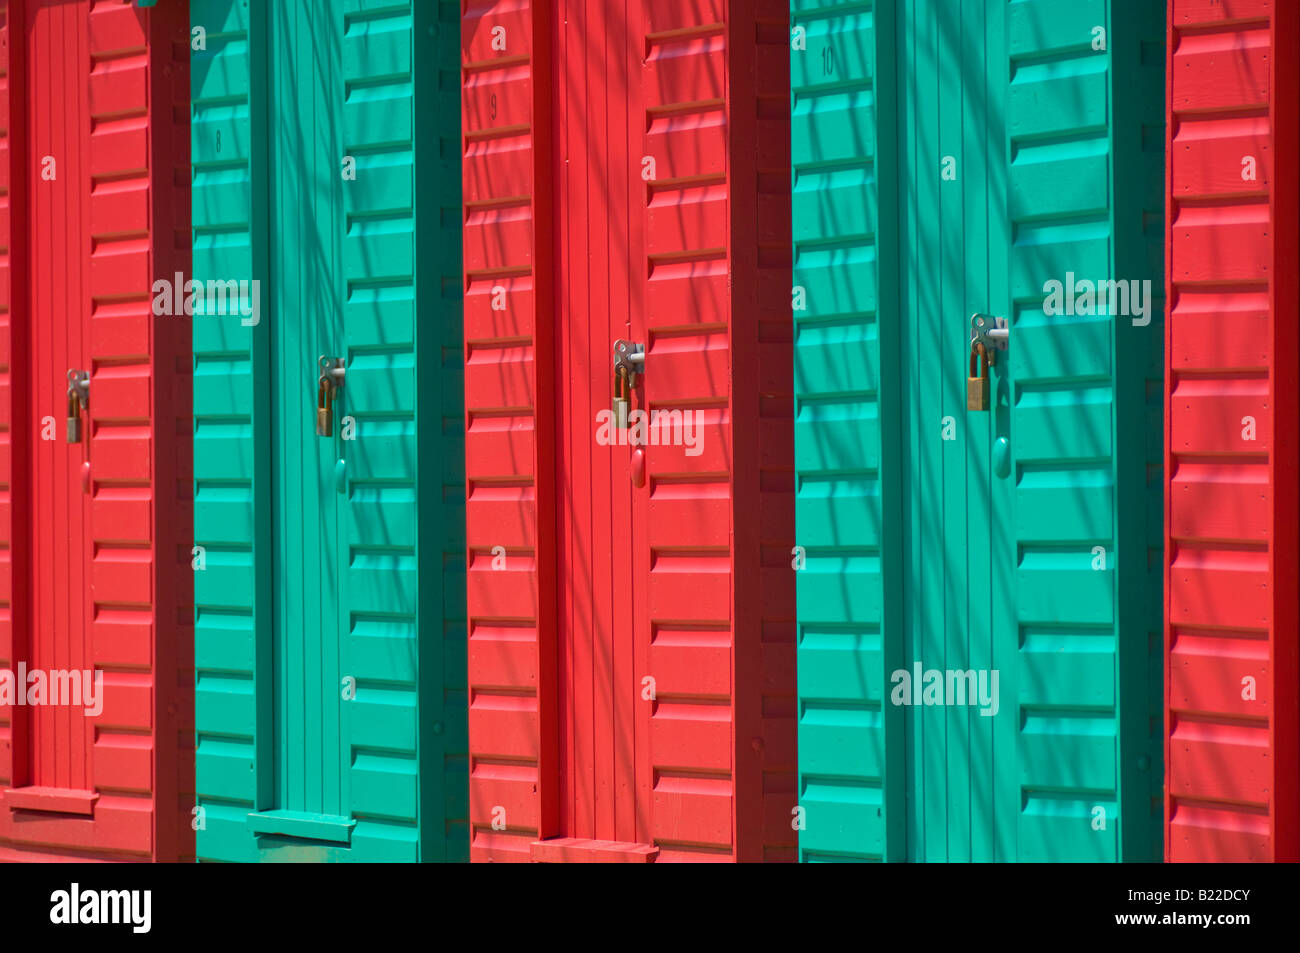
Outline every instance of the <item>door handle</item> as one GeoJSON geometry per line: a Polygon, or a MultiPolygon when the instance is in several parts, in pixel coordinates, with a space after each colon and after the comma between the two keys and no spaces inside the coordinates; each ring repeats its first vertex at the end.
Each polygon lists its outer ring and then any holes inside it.
{"type": "Polygon", "coordinates": [[[340,358],[322,355],[318,360],[320,375],[318,380],[316,432],[318,436],[333,437],[333,406],[337,396],[337,391],[344,385],[346,374],[345,362],[340,358]]]}

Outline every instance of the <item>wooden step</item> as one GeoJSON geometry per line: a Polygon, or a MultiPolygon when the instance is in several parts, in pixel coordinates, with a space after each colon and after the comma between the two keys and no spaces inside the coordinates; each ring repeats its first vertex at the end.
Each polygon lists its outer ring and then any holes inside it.
{"type": "Polygon", "coordinates": [[[654,862],[659,852],[659,847],[649,844],[578,838],[552,838],[531,842],[531,858],[534,862],[549,863],[646,863],[654,862]]]}
{"type": "Polygon", "coordinates": [[[0,795],[5,805],[11,810],[24,810],[93,816],[95,802],[100,795],[95,791],[44,786],[28,786],[17,788],[6,788],[0,795]]]}

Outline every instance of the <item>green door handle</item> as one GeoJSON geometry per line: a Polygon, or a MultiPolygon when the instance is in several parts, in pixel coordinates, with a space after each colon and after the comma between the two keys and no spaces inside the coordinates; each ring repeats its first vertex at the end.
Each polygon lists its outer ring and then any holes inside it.
{"type": "Polygon", "coordinates": [[[1004,478],[1009,475],[1011,467],[1011,457],[1009,440],[1003,436],[996,439],[993,450],[993,460],[995,473],[1000,478],[1004,478]]]}

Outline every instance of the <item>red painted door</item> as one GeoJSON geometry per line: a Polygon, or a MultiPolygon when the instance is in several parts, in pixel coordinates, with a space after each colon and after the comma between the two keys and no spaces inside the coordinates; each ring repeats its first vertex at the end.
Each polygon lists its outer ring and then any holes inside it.
{"type": "Polygon", "coordinates": [[[189,321],[181,316],[156,316],[154,279],[188,271],[188,133],[179,104],[188,90],[185,10],[176,3],[149,14],[129,4],[105,5],[73,0],[11,0],[2,13],[9,121],[3,157],[7,188],[5,314],[7,406],[0,423],[4,446],[6,588],[0,592],[0,678],[9,677],[0,694],[0,859],[179,859],[193,854],[187,799],[192,802],[191,597],[187,430],[189,321]],[[86,382],[70,408],[70,373],[86,382]]]}
{"type": "Polygon", "coordinates": [[[784,3],[640,2],[622,5],[568,0],[553,10],[540,4],[467,2],[463,30],[472,859],[480,860],[784,860],[794,855],[793,542],[786,16],[784,3]],[[622,340],[645,354],[629,376],[628,428],[614,426],[615,345],[622,340]]]}
{"type": "Polygon", "coordinates": [[[1300,858],[1299,603],[1300,450],[1297,445],[1300,390],[1297,234],[1297,116],[1300,7],[1289,0],[1172,0],[1169,9],[1167,252],[1168,284],[1166,443],[1166,858],[1171,861],[1295,861],[1300,858]]]}
{"type": "MultiPolygon", "coordinates": [[[[89,193],[78,185],[89,180],[87,124],[66,121],[85,114],[86,83],[64,84],[56,80],[77,75],[79,61],[89,59],[84,32],[71,29],[81,11],[74,5],[36,7],[29,8],[29,34],[36,43],[55,41],[32,57],[35,63],[28,158],[38,164],[29,180],[30,221],[38,227],[32,238],[40,242],[33,255],[28,307],[32,316],[30,360],[32,394],[36,415],[42,423],[57,422],[53,432],[46,426],[29,445],[36,478],[32,483],[33,519],[39,530],[32,535],[32,623],[27,666],[46,672],[88,670],[90,659],[89,548],[83,545],[89,526],[90,501],[80,486],[82,467],[89,467],[89,442],[71,445],[57,438],[68,374],[88,367],[91,347],[87,279],[89,193]],[[63,36],[75,37],[80,43],[58,43],[63,36]]],[[[45,705],[30,708],[29,791],[80,791],[93,798],[85,710],[75,705],[45,705]]]]}

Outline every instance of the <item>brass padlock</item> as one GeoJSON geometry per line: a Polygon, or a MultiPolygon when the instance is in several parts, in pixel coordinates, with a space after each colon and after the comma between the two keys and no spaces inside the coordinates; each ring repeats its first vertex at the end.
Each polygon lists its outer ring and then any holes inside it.
{"type": "Polygon", "coordinates": [[[68,390],[67,425],[67,433],[66,440],[68,444],[75,444],[81,442],[80,399],[74,387],[70,386],[68,390]]]}
{"type": "Polygon", "coordinates": [[[986,349],[983,343],[976,343],[971,350],[968,375],[968,398],[967,407],[968,411],[989,411],[990,393],[990,382],[988,374],[989,363],[986,349]]]}
{"type": "Polygon", "coordinates": [[[614,386],[614,410],[615,427],[619,429],[626,429],[628,425],[631,388],[627,368],[620,366],[616,371],[614,386]]]}
{"type": "Polygon", "coordinates": [[[316,430],[317,435],[323,437],[330,437],[334,434],[332,426],[333,420],[332,404],[333,400],[333,389],[331,383],[326,375],[322,374],[319,380],[318,389],[318,410],[316,430]]]}

